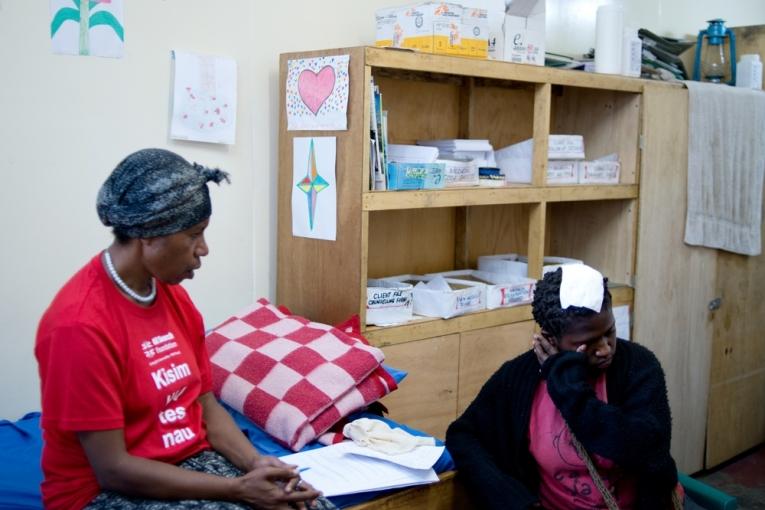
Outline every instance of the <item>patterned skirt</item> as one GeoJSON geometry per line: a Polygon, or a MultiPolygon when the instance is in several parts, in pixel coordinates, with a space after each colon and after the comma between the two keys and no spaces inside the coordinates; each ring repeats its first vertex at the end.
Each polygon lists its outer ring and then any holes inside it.
{"type": "MultiPolygon", "coordinates": [[[[106,491],[101,493],[91,501],[85,510],[254,510],[251,506],[241,503],[206,500],[151,500],[127,497],[114,492],[106,491]]],[[[193,471],[231,478],[244,474],[223,456],[214,451],[206,450],[180,463],[179,467],[193,471]]],[[[335,510],[338,508],[325,498],[321,496],[316,502],[316,510],[335,510]]]]}

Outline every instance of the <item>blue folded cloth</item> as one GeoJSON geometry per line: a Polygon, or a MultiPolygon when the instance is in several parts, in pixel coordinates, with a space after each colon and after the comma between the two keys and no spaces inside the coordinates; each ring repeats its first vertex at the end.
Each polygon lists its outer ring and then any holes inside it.
{"type": "Polygon", "coordinates": [[[43,508],[41,499],[40,486],[43,477],[40,464],[42,447],[42,435],[40,427],[40,412],[32,412],[15,422],[0,419],[0,508],[8,510],[18,510],[39,509],[43,508]]]}
{"type": "MultiPolygon", "coordinates": [[[[32,412],[15,422],[0,419],[0,510],[19,510],[42,509],[40,486],[43,477],[40,464],[42,447],[42,432],[40,428],[40,412],[32,412]]],[[[228,406],[222,404],[232,416],[237,424],[260,452],[266,455],[278,456],[294,453],[280,445],[247,418],[228,406]]],[[[363,502],[390,491],[379,491],[330,498],[338,507],[342,508],[363,502]]],[[[386,418],[369,413],[360,412],[349,416],[350,420],[363,417],[383,420],[392,427],[399,427],[414,435],[425,436],[426,434],[386,418]]],[[[454,469],[454,464],[449,452],[445,451],[434,466],[436,473],[454,469]]],[[[320,443],[311,442],[303,450],[323,447],[320,443]]],[[[435,440],[439,446],[444,443],[439,440],[435,440]]]]}

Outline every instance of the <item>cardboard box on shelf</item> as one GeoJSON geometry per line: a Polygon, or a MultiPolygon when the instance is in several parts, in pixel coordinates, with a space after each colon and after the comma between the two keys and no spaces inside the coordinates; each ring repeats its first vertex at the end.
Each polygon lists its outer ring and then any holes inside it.
{"type": "Polygon", "coordinates": [[[454,187],[471,186],[475,186],[479,185],[479,174],[478,167],[473,160],[449,159],[439,159],[435,162],[444,164],[445,187],[449,188],[454,187]]]}
{"type": "Polygon", "coordinates": [[[438,317],[446,319],[472,312],[484,310],[486,306],[486,286],[481,283],[447,279],[437,276],[409,275],[391,276],[385,279],[413,285],[413,314],[431,317],[438,317]]]}
{"type": "Polygon", "coordinates": [[[532,300],[535,284],[535,280],[520,276],[503,274],[472,270],[458,270],[433,274],[425,276],[442,276],[449,279],[460,280],[482,283],[486,285],[486,308],[491,309],[529,304],[532,300]]]}
{"type": "Polygon", "coordinates": [[[506,11],[504,22],[503,40],[497,43],[497,58],[506,61],[543,66],[545,59],[545,0],[513,0],[506,11]]]}
{"type": "Polygon", "coordinates": [[[547,184],[577,184],[579,175],[579,161],[571,160],[548,160],[547,175],[547,184]]]}
{"type": "Polygon", "coordinates": [[[413,286],[409,284],[381,279],[368,279],[367,284],[366,324],[384,326],[405,323],[412,319],[413,307],[413,286]]]}
{"type": "Polygon", "coordinates": [[[585,161],[579,162],[578,175],[578,182],[581,184],[618,184],[620,177],[620,162],[612,160],[598,160],[594,161],[585,161]]]}
{"type": "MultiPolygon", "coordinates": [[[[531,183],[532,175],[533,139],[526,140],[495,151],[495,161],[506,177],[507,182],[520,183],[531,183]]],[[[566,169],[554,162],[558,160],[577,160],[584,159],[585,155],[583,136],[579,135],[569,135],[551,134],[548,140],[548,182],[561,183],[566,169]],[[552,182],[550,171],[552,167],[552,182]]],[[[577,169],[573,168],[574,176],[569,176],[569,183],[577,183],[576,177],[577,169]]],[[[566,170],[570,173],[572,168],[566,170]]]]}
{"type": "Polygon", "coordinates": [[[387,8],[376,11],[376,46],[384,47],[407,48],[429,53],[437,53],[486,59],[488,55],[488,24],[487,11],[483,9],[466,7],[454,3],[440,2],[424,2],[405,6],[387,8]]]}

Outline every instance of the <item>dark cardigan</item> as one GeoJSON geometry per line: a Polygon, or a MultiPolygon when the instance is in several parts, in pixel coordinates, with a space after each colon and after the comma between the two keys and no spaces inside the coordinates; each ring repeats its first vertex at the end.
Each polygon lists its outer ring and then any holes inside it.
{"type": "Polygon", "coordinates": [[[455,461],[461,479],[465,482],[478,509],[525,509],[538,502],[539,475],[535,461],[529,451],[528,430],[534,392],[541,378],[546,378],[549,394],[574,433],[590,454],[595,453],[611,460],[637,479],[637,499],[635,509],[657,510],[671,507],[670,494],[677,482],[676,466],[670,455],[671,420],[663,371],[653,353],[637,344],[619,339],[613,361],[606,373],[608,404],[599,401],[587,379],[586,355],[564,351],[548,359],[541,370],[534,352],[530,351],[504,364],[487,382],[463,415],[450,425],[446,435],[446,444],[455,461]]]}

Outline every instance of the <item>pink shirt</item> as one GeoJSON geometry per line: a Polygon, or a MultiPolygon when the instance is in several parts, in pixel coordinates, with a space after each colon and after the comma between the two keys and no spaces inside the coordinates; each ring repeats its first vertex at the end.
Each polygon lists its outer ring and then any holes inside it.
{"type": "MultiPolygon", "coordinates": [[[[551,399],[547,390],[546,382],[542,381],[535,391],[532,407],[529,431],[530,449],[538,465],[541,479],[540,488],[540,499],[544,509],[588,509],[608,508],[589,474],[586,465],[576,452],[562,416],[551,399]]],[[[635,479],[628,476],[612,461],[594,454],[589,453],[605,485],[614,495],[620,509],[625,510],[633,508],[636,494],[635,489],[635,479]]],[[[594,383],[594,389],[598,399],[607,402],[605,373],[601,373],[594,383]]]]}

